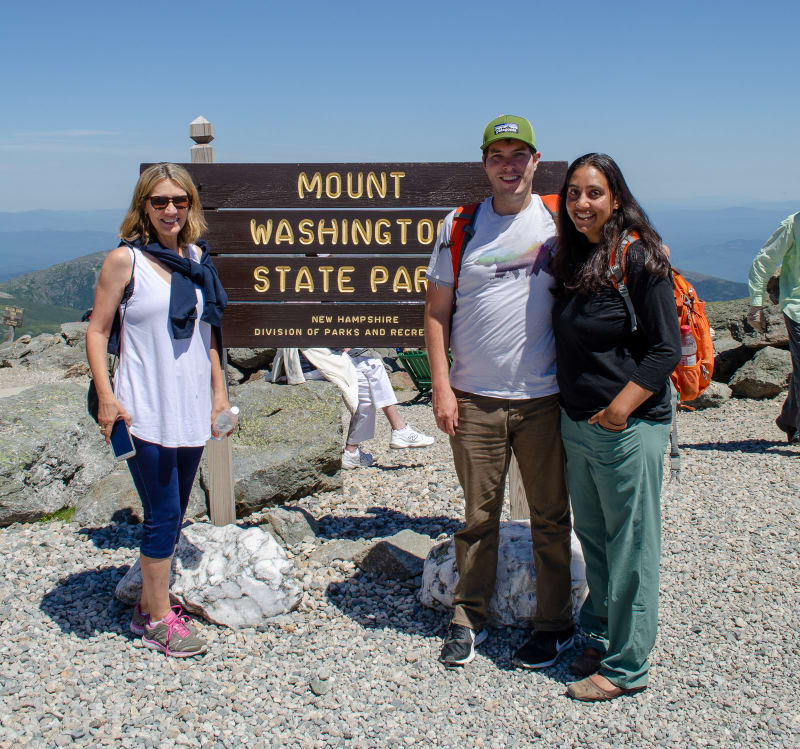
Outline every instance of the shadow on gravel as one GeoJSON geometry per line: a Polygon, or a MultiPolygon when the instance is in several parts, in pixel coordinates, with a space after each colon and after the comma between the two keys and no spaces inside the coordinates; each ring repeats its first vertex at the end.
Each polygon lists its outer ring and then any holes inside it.
{"type": "MultiPolygon", "coordinates": [[[[375,506],[364,509],[366,514],[335,516],[329,514],[318,518],[319,534],[320,540],[341,539],[367,539],[392,535],[402,530],[407,529],[436,538],[441,533],[451,534],[464,525],[457,519],[446,516],[429,516],[415,517],[384,507],[375,506]]],[[[409,504],[413,504],[414,498],[409,496],[409,504]]]]}
{"type": "Polygon", "coordinates": [[[752,454],[772,454],[790,457],[800,457],[800,452],[796,449],[792,449],[786,442],[762,440],[741,440],[726,442],[708,442],[689,444],[680,444],[681,448],[700,450],[730,452],[740,452],[752,454]]]}
{"type": "Polygon", "coordinates": [[[141,541],[142,526],[138,517],[132,513],[129,508],[115,512],[109,525],[98,527],[85,527],[78,530],[78,534],[88,537],[97,548],[112,549],[127,548],[138,549],[141,541]]]}
{"type": "Polygon", "coordinates": [[[113,596],[116,585],[128,570],[129,566],[123,565],[83,571],[61,579],[57,586],[43,596],[40,609],[56,623],[64,633],[72,633],[81,638],[89,639],[99,633],[108,632],[119,634],[128,634],[128,620],[130,615],[127,607],[113,596]]]}
{"type": "MultiPolygon", "coordinates": [[[[411,581],[399,581],[373,577],[361,571],[342,581],[330,583],[326,590],[327,599],[344,614],[367,630],[377,632],[388,629],[410,635],[434,639],[430,668],[446,669],[437,661],[440,644],[446,633],[450,619],[450,612],[431,609],[424,606],[417,600],[417,585],[411,581]]],[[[529,633],[524,629],[508,627],[504,628],[490,628],[487,640],[476,649],[477,653],[492,661],[495,667],[503,671],[518,671],[524,677],[524,670],[515,668],[512,663],[513,653],[527,640],[529,633]]],[[[576,641],[576,647],[565,652],[553,668],[541,669],[540,673],[555,681],[566,684],[576,680],[567,670],[567,666],[574,658],[583,644],[576,641]]]]}

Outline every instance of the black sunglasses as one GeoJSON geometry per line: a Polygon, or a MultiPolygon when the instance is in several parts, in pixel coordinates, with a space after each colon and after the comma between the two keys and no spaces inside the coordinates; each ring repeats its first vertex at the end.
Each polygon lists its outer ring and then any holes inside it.
{"type": "Polygon", "coordinates": [[[151,196],[148,198],[153,208],[157,210],[161,210],[166,209],[170,202],[173,204],[176,209],[186,209],[191,205],[191,201],[188,195],[181,196],[151,196]]]}

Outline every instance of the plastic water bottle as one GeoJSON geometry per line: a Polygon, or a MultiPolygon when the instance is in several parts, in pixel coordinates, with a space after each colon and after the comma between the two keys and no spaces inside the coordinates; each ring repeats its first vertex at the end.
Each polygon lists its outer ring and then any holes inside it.
{"type": "Polygon", "coordinates": [[[236,425],[238,421],[239,409],[236,405],[228,409],[223,411],[218,414],[214,422],[212,430],[212,439],[217,440],[222,440],[228,432],[232,430],[236,425]]]}
{"type": "Polygon", "coordinates": [[[681,353],[680,366],[692,366],[696,365],[697,359],[696,355],[697,349],[696,342],[692,334],[690,325],[680,325],[681,343],[681,353]]]}

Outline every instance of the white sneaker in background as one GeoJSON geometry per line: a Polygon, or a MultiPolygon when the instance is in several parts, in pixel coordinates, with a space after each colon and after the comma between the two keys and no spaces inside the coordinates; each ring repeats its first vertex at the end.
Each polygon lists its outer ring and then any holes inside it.
{"type": "Polygon", "coordinates": [[[434,443],[435,438],[416,431],[409,423],[402,430],[392,430],[391,434],[390,447],[394,449],[415,448],[427,447],[434,443]]]}
{"type": "Polygon", "coordinates": [[[371,454],[361,451],[359,446],[353,453],[345,449],[342,455],[342,469],[352,469],[373,466],[373,458],[371,454]]]}

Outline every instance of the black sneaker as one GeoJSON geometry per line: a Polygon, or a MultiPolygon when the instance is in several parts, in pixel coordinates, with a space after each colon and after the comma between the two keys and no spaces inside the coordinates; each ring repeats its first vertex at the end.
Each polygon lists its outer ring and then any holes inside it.
{"type": "Polygon", "coordinates": [[[451,623],[444,641],[440,656],[439,661],[449,668],[453,668],[465,665],[473,660],[475,656],[475,647],[483,642],[487,636],[486,630],[482,629],[477,633],[471,628],[461,625],[451,623]]]}
{"type": "Polygon", "coordinates": [[[562,653],[572,645],[574,640],[574,629],[569,629],[551,632],[545,631],[535,631],[527,642],[517,650],[513,657],[513,665],[528,669],[539,669],[553,665],[562,653]]]}

